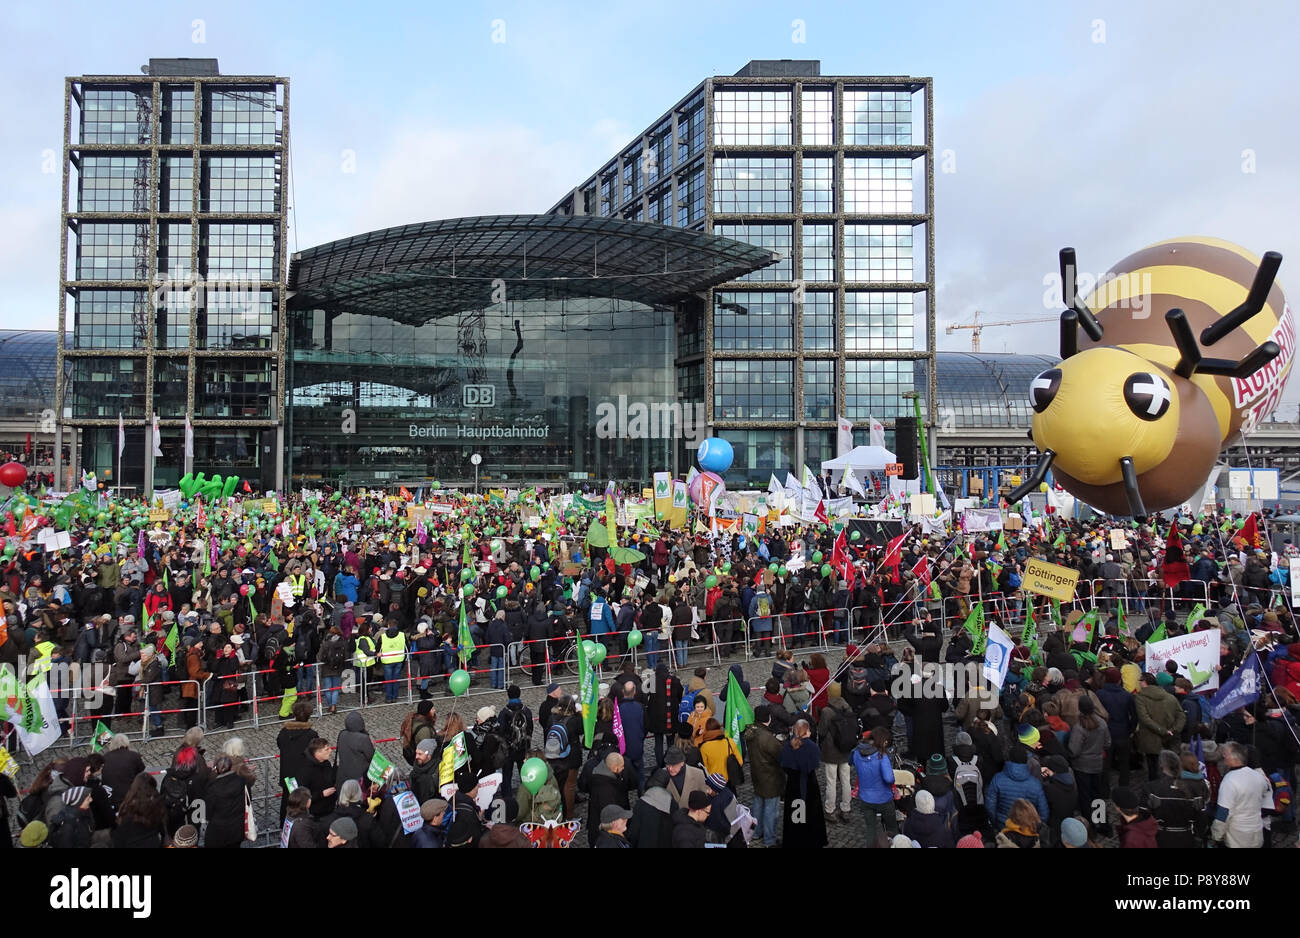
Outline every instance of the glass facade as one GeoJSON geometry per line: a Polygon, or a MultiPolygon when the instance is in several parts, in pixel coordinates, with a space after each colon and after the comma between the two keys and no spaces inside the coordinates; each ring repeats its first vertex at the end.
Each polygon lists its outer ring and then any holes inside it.
{"type": "Polygon", "coordinates": [[[909,144],[913,142],[912,105],[912,93],[904,91],[866,90],[849,90],[845,89],[843,105],[845,129],[845,144],[892,145],[909,144]]]}
{"type": "Polygon", "coordinates": [[[790,158],[714,158],[714,192],[713,209],[714,213],[766,214],[791,211],[792,179],[790,158]]]}
{"type": "Polygon", "coordinates": [[[777,262],[737,279],[747,282],[787,282],[793,280],[792,226],[787,224],[714,224],[713,234],[758,246],[780,255],[777,262]]]}
{"type": "Polygon", "coordinates": [[[730,351],[790,351],[794,349],[793,330],[794,324],[791,294],[786,292],[728,292],[716,291],[715,296],[714,327],[714,349],[730,351]]]}
{"type": "Polygon", "coordinates": [[[787,90],[720,90],[714,92],[714,145],[789,145],[792,141],[791,92],[787,90]]]}
{"type": "Polygon", "coordinates": [[[35,424],[43,411],[54,411],[57,361],[57,333],[52,331],[32,331],[0,330],[0,419],[29,421],[35,424]]]}
{"type": "Polygon", "coordinates": [[[768,359],[756,360],[730,359],[715,359],[713,377],[715,419],[754,420],[770,419],[792,420],[794,411],[794,382],[793,361],[768,359]]]}

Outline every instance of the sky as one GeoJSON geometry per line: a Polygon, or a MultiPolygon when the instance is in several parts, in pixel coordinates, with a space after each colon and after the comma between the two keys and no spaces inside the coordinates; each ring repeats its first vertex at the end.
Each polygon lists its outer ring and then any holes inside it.
{"type": "MultiPolygon", "coordinates": [[[[1293,67],[1300,34],[1300,3],[1281,2],[1177,2],[944,3],[816,2],[496,3],[182,2],[9,4],[0,11],[0,260],[0,328],[56,328],[63,78],[67,75],[136,73],[150,57],[216,57],[224,74],[274,74],[291,78],[291,251],[391,225],[466,215],[544,212],[709,74],[732,75],[751,58],[819,58],[823,75],[930,75],[935,88],[937,341],[940,349],[969,349],[970,331],[945,334],[944,325],[969,321],[977,308],[986,321],[1053,318],[1061,308],[1052,283],[1060,247],[1075,246],[1082,275],[1097,275],[1144,244],[1184,235],[1208,235],[1284,254],[1279,282],[1300,284],[1300,89],[1293,67]]],[[[1055,321],[985,330],[982,350],[1055,353],[1055,321]]],[[[1293,382],[1278,416],[1300,409],[1300,386],[1293,382]]]]}

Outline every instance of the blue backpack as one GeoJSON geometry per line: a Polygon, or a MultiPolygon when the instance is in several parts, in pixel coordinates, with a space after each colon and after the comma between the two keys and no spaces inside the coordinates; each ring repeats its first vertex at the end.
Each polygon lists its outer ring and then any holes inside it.
{"type": "Polygon", "coordinates": [[[548,730],[544,745],[544,754],[546,759],[550,760],[567,758],[571,753],[570,740],[563,722],[555,722],[548,730]]]}
{"type": "Polygon", "coordinates": [[[698,689],[684,693],[680,704],[678,717],[680,722],[686,722],[694,711],[694,702],[698,693],[698,689]]]}

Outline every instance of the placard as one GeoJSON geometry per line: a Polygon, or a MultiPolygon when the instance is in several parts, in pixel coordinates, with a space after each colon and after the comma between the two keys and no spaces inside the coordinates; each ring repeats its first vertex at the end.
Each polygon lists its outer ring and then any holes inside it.
{"type": "Polygon", "coordinates": [[[1109,535],[1110,545],[1112,550],[1126,550],[1128,546],[1126,531],[1117,528],[1109,530],[1109,535]]]}
{"type": "Polygon", "coordinates": [[[71,548],[70,533],[66,531],[57,532],[52,529],[46,528],[40,531],[37,536],[37,543],[43,547],[46,552],[52,552],[71,548]]]}
{"type": "Polygon", "coordinates": [[[1045,595],[1063,602],[1073,600],[1079,576],[1079,571],[1033,558],[1026,560],[1021,589],[1041,595],[1045,595]]]}
{"type": "Polygon", "coordinates": [[[1220,663],[1219,655],[1221,634],[1216,628],[1167,639],[1159,642],[1145,644],[1145,669],[1147,673],[1158,673],[1164,669],[1167,660],[1175,660],[1178,665],[1178,675],[1186,678],[1191,682],[1193,693],[1202,693],[1219,688],[1219,674],[1214,667],[1220,663]]]}
{"type": "Polygon", "coordinates": [[[171,515],[170,511],[165,509],[151,510],[148,514],[148,520],[150,524],[170,522],[171,515]]]}
{"type": "Polygon", "coordinates": [[[885,475],[888,477],[901,477],[903,473],[903,464],[896,462],[885,464],[885,475]]]}
{"type": "Polygon", "coordinates": [[[962,513],[962,522],[964,530],[969,533],[997,530],[1003,529],[1003,522],[1001,511],[995,507],[985,509],[968,509],[962,513]]]}

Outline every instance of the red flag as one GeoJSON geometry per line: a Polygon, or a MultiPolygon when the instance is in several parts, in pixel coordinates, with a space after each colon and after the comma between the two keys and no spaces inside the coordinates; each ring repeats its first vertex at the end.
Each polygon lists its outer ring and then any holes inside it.
{"type": "Polygon", "coordinates": [[[409,502],[413,500],[413,494],[404,486],[399,487],[399,493],[403,499],[409,502]]]}
{"type": "Polygon", "coordinates": [[[881,563],[882,570],[891,570],[891,582],[899,583],[899,566],[901,562],[901,546],[907,532],[906,531],[892,540],[888,544],[884,558],[881,563]]]}
{"type": "Polygon", "coordinates": [[[1177,587],[1179,583],[1190,580],[1190,570],[1183,551],[1178,525],[1175,521],[1171,526],[1166,546],[1166,550],[1162,566],[1162,577],[1166,587],[1173,589],[1177,587]]]}
{"type": "Polygon", "coordinates": [[[1257,514],[1252,512],[1243,525],[1235,539],[1243,542],[1247,550],[1264,549],[1264,544],[1258,530],[1257,514]]]}
{"type": "Polygon", "coordinates": [[[833,545],[831,559],[832,567],[838,571],[846,582],[848,590],[853,590],[855,577],[852,560],[847,551],[847,534],[848,530],[847,526],[840,532],[833,545]]]}
{"type": "Polygon", "coordinates": [[[242,486],[244,493],[252,493],[252,489],[249,482],[246,480],[244,480],[242,486]]]}
{"type": "Polygon", "coordinates": [[[921,591],[924,591],[928,589],[930,581],[930,568],[928,555],[923,555],[919,561],[912,566],[912,571],[916,576],[920,584],[921,591]]]}
{"type": "Polygon", "coordinates": [[[828,523],[828,517],[825,508],[824,500],[820,500],[814,514],[814,519],[824,524],[828,523]]]}

